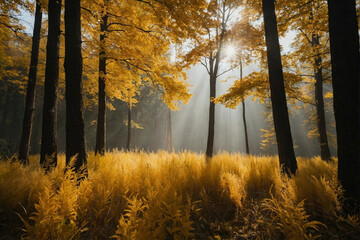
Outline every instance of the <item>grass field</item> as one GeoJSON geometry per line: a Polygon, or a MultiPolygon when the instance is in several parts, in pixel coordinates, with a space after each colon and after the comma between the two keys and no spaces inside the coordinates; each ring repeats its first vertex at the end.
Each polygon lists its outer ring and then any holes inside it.
{"type": "Polygon", "coordinates": [[[336,176],[336,162],[330,163],[323,162],[320,158],[298,159],[299,170],[296,176],[289,178],[280,174],[277,157],[263,157],[223,153],[217,155],[207,164],[204,155],[189,152],[175,153],[160,152],[154,153],[113,151],[101,157],[90,154],[88,160],[88,178],[78,183],[72,171],[65,171],[64,155],[60,155],[58,167],[46,175],[38,164],[40,156],[31,156],[29,167],[23,167],[18,162],[0,161],[0,239],[107,239],[111,237],[117,239],[314,239],[360,239],[360,223],[358,217],[343,215],[341,207],[342,191],[336,176]]]}

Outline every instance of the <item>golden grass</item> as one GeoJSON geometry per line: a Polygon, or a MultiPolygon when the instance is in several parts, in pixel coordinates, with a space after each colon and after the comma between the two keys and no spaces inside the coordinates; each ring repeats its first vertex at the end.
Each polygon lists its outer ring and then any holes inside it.
{"type": "Polygon", "coordinates": [[[79,184],[71,171],[65,171],[64,155],[60,155],[58,166],[46,176],[38,164],[39,156],[32,156],[28,167],[8,161],[0,163],[0,215],[6,228],[0,234],[19,238],[21,234],[24,239],[106,239],[112,237],[118,239],[233,239],[240,237],[244,239],[313,239],[320,236],[327,238],[347,239],[359,236],[359,221],[355,216],[341,217],[341,188],[336,179],[336,163],[325,163],[318,158],[306,159],[298,159],[299,173],[291,178],[280,174],[277,157],[263,156],[247,156],[223,152],[215,156],[208,164],[204,155],[189,152],[175,153],[160,152],[154,153],[113,151],[108,152],[102,157],[90,153],[88,160],[88,178],[79,184]]]}

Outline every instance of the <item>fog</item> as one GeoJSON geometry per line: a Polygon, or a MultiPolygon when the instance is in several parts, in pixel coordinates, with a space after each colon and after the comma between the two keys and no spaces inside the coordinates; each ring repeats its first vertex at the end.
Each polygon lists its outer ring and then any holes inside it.
{"type": "MultiPolygon", "coordinates": [[[[209,76],[204,67],[198,64],[187,71],[188,81],[191,85],[190,91],[193,96],[188,103],[179,105],[180,109],[171,113],[171,123],[173,147],[175,151],[187,150],[204,153],[206,149],[209,111],[209,76]]],[[[168,129],[167,108],[162,102],[158,93],[152,94],[146,89],[146,99],[139,102],[132,111],[132,118],[141,128],[132,128],[131,149],[141,149],[146,151],[169,150],[167,140],[168,129]]],[[[215,153],[223,151],[245,153],[245,143],[241,104],[235,109],[226,108],[218,103],[215,107],[215,128],[214,149],[215,153]]],[[[271,129],[272,123],[266,120],[266,111],[270,113],[270,109],[249,97],[246,101],[246,116],[248,131],[250,154],[267,155],[277,153],[275,141],[268,149],[261,149],[262,129],[271,129]]],[[[290,112],[290,122],[296,155],[307,157],[318,155],[320,150],[318,141],[316,137],[308,138],[309,126],[303,123],[309,118],[309,110],[313,106],[308,106],[306,110],[295,110],[288,104],[290,112]]],[[[126,104],[117,100],[112,103],[117,110],[114,111],[107,109],[107,148],[110,152],[113,148],[124,149],[126,144],[126,121],[127,115],[126,104]]],[[[38,85],[37,107],[34,116],[35,121],[31,143],[31,153],[36,154],[40,151],[42,95],[43,87],[38,85]]],[[[90,152],[95,147],[97,105],[85,111],[86,137],[87,148],[90,152]]],[[[65,117],[66,111],[63,98],[59,103],[57,140],[59,151],[65,152],[65,117]]],[[[239,75],[239,69],[237,68],[218,78],[217,83],[217,97],[224,93],[239,75]]],[[[20,128],[7,126],[1,135],[0,139],[5,139],[9,146],[15,153],[20,137],[20,128]]],[[[13,97],[19,101],[18,111],[14,115],[11,125],[21,126],[24,95],[18,95],[13,97]]],[[[328,132],[333,135],[335,134],[332,106],[327,106],[326,118],[328,132]]],[[[290,43],[294,40],[295,32],[291,32],[284,37],[280,39],[284,52],[291,51],[290,43]]],[[[30,32],[32,18],[25,14],[23,20],[31,22],[26,24],[26,29],[30,32]]],[[[255,66],[246,66],[244,70],[244,76],[255,70],[255,66]]],[[[337,152],[329,137],[330,150],[333,155],[337,152]]],[[[324,83],[324,92],[331,91],[331,87],[324,83]]]]}
{"type": "MultiPolygon", "coordinates": [[[[188,71],[189,83],[192,85],[190,93],[194,94],[187,105],[181,105],[181,109],[172,113],[172,132],[175,151],[190,150],[203,153],[206,149],[208,125],[209,105],[209,76],[204,67],[199,64],[188,71]]],[[[235,109],[226,108],[218,103],[215,107],[215,128],[214,151],[216,153],[222,151],[245,153],[245,143],[241,104],[235,109]]],[[[265,105],[253,100],[251,96],[245,100],[246,108],[246,118],[248,130],[250,153],[260,155],[276,154],[277,151],[275,143],[266,149],[261,149],[262,129],[270,129],[272,122],[266,121],[265,110],[265,105]]],[[[320,150],[317,138],[310,138],[307,136],[309,128],[303,123],[309,116],[305,110],[295,110],[288,104],[290,108],[290,122],[296,155],[307,157],[318,155],[320,150]]],[[[240,70],[237,68],[227,74],[220,77],[217,81],[217,96],[223,94],[232,84],[240,70]],[[233,80],[223,81],[233,75],[233,80]]],[[[254,68],[250,67],[244,68],[245,77],[254,68]]],[[[334,154],[336,150],[332,149],[330,151],[334,154]]]]}

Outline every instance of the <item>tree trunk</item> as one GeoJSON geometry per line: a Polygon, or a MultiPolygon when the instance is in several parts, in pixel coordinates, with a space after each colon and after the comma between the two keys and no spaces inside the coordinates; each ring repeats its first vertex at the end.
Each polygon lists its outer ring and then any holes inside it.
{"type": "Polygon", "coordinates": [[[172,132],[171,115],[171,111],[172,110],[168,109],[167,120],[167,150],[170,152],[174,151],[173,144],[172,136],[172,132]]]}
{"type": "Polygon", "coordinates": [[[40,165],[48,171],[51,167],[55,167],[57,164],[57,144],[56,140],[57,132],[57,104],[59,73],[59,54],[60,38],[61,0],[49,0],[48,11],[48,20],[49,24],[48,29],[48,33],[46,59],[45,80],[44,93],[43,112],[42,131],[41,146],[40,165]]]}
{"type": "Polygon", "coordinates": [[[332,72],[332,78],[334,101],[334,111],[336,124],[337,140],[338,162],[338,177],[344,190],[346,212],[356,209],[359,214],[360,192],[360,112],[360,63],[359,44],[358,25],[355,4],[355,0],[346,0],[342,1],[332,0],[328,0],[330,41],[332,72]]]}
{"type": "Polygon", "coordinates": [[[86,153],[84,120],[83,109],[82,80],[82,64],[81,41],[81,23],[80,0],[65,0],[65,64],[66,92],[65,96],[66,100],[66,164],[69,165],[72,158],[76,157],[72,163],[75,171],[78,171],[82,165],[86,165],[87,159],[86,153]]]}
{"type": "MultiPolygon", "coordinates": [[[[323,91],[323,84],[322,63],[322,59],[319,53],[317,53],[315,59],[314,64],[315,64],[314,68],[315,78],[315,102],[317,114],[317,123],[319,135],[320,147],[321,159],[325,161],[330,161],[331,158],[330,153],[326,129],[325,114],[324,106],[323,91]]],[[[319,45],[319,34],[312,34],[312,44],[316,49],[319,45]]]]}
{"type": "Polygon", "coordinates": [[[246,154],[249,155],[249,150],[248,133],[247,128],[246,117],[245,100],[245,98],[242,102],[242,115],[244,128],[245,138],[246,150],[246,154]]]}
{"type": "Polygon", "coordinates": [[[269,74],[270,89],[274,123],[279,159],[282,170],[288,174],[295,174],[297,168],[297,164],[294,151],[289,120],[284,84],[282,66],[276,19],[275,11],[274,0],[262,0],[263,13],[264,17],[265,35],[267,49],[267,53],[269,74]]]}
{"type": "Polygon", "coordinates": [[[104,155],[106,148],[106,94],[105,90],[106,68],[106,64],[107,58],[106,56],[105,45],[107,26],[108,16],[106,13],[102,18],[101,24],[100,29],[101,27],[100,40],[100,48],[101,50],[99,54],[99,72],[98,85],[99,89],[98,96],[98,115],[97,128],[96,139],[95,154],[104,155]]]}
{"type": "Polygon", "coordinates": [[[41,106],[43,102],[42,98],[43,96],[43,91],[41,90],[42,86],[39,86],[36,90],[35,113],[34,111],[34,121],[31,139],[30,155],[36,154],[40,154],[41,140],[41,135],[42,129],[41,131],[42,125],[42,110],[41,106]]]}
{"type": "Polygon", "coordinates": [[[218,75],[219,63],[220,65],[224,37],[226,30],[227,17],[226,16],[226,1],[223,1],[222,6],[222,15],[221,30],[219,39],[219,43],[215,57],[213,57],[213,53],[211,53],[209,63],[210,73],[209,71],[210,79],[210,98],[209,115],[209,119],[208,134],[206,154],[208,161],[213,155],[214,146],[215,116],[215,103],[211,99],[216,97],[216,82],[218,75]]]}
{"type": "MultiPolygon", "coordinates": [[[[209,115],[208,135],[207,145],[206,154],[207,157],[212,157],[213,155],[214,142],[215,114],[215,104],[214,102],[210,100],[209,115]]],[[[216,96],[216,76],[215,74],[211,74],[210,77],[210,99],[215,98],[216,96]]]]}
{"type": "Polygon", "coordinates": [[[126,147],[127,151],[130,151],[131,134],[131,108],[129,103],[128,105],[128,117],[127,132],[127,143],[126,147]]]}
{"type": "Polygon", "coordinates": [[[35,92],[37,73],[38,58],[39,52],[40,37],[42,17],[42,12],[41,3],[37,0],[36,3],[35,17],[33,35],[32,40],[31,63],[30,61],[29,77],[26,95],[25,111],[23,120],[23,124],[21,138],[19,148],[19,158],[20,162],[24,164],[28,164],[29,150],[30,141],[35,105],[35,92]]]}
{"type": "MultiPolygon", "coordinates": [[[[249,155],[249,148],[248,135],[246,119],[246,112],[245,103],[245,99],[242,99],[242,114],[244,129],[245,140],[246,148],[246,154],[249,155]]],[[[243,77],[243,68],[241,56],[240,57],[240,81],[242,81],[243,77]]]]}

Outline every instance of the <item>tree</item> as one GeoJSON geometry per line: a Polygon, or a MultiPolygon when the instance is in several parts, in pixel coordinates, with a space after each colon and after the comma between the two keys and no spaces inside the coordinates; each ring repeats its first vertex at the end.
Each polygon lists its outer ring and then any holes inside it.
{"type": "Polygon", "coordinates": [[[40,163],[44,168],[48,169],[52,166],[57,166],[57,148],[56,137],[57,115],[57,102],[59,74],[59,56],[60,34],[61,0],[49,0],[48,9],[48,36],[46,52],[45,86],[44,87],[43,116],[42,127],[41,150],[40,163]]]}
{"type": "MultiPolygon", "coordinates": [[[[246,154],[249,154],[249,149],[248,134],[246,120],[246,112],[245,103],[245,99],[242,99],[242,114],[244,130],[245,145],[246,149],[246,154]]],[[[241,53],[240,54],[239,58],[240,66],[240,80],[242,83],[243,75],[243,65],[241,53]]]]}
{"type": "Polygon", "coordinates": [[[229,1],[221,0],[213,0],[208,3],[207,10],[203,20],[201,20],[200,25],[205,34],[199,36],[197,40],[193,44],[195,45],[186,57],[186,60],[191,63],[195,63],[201,60],[201,64],[205,67],[209,75],[210,88],[209,115],[208,134],[206,150],[206,156],[210,159],[213,155],[215,128],[215,104],[213,100],[216,96],[216,86],[218,77],[230,70],[228,69],[223,72],[220,68],[220,63],[224,57],[222,53],[225,45],[228,40],[231,33],[230,22],[231,17],[237,9],[239,7],[240,1],[233,0],[229,1]]]}
{"type": "MultiPolygon", "coordinates": [[[[29,11],[33,11],[33,9],[34,3],[33,3],[28,0],[1,0],[0,3],[0,25],[10,30],[14,33],[15,33],[17,37],[22,37],[21,35],[23,32],[24,28],[25,27],[20,24],[19,23],[20,19],[16,16],[21,12],[21,10],[29,11]]],[[[36,4],[41,1],[35,1],[35,6],[36,4]]]]}
{"type": "Polygon", "coordinates": [[[41,25],[42,17],[42,9],[41,4],[39,0],[37,0],[36,3],[35,17],[33,34],[32,41],[31,59],[29,71],[29,77],[26,95],[25,110],[23,122],[22,133],[19,148],[19,160],[24,164],[28,164],[29,150],[31,131],[33,122],[33,118],[35,105],[35,90],[37,74],[37,69],[39,52],[40,38],[41,25]]]}
{"type": "Polygon", "coordinates": [[[243,87],[247,83],[247,79],[244,83],[243,74],[243,67],[250,63],[257,62],[265,45],[263,39],[263,31],[253,26],[250,17],[250,12],[245,9],[241,12],[241,19],[236,22],[232,28],[228,31],[227,38],[228,45],[225,50],[230,64],[234,67],[239,66],[240,73],[239,75],[240,79],[236,80],[234,86],[225,94],[216,98],[214,102],[226,104],[227,107],[234,108],[241,102],[242,108],[242,117],[244,129],[245,148],[246,154],[250,153],[249,149],[248,132],[246,121],[246,107],[245,102],[247,94],[238,95],[238,93],[233,94],[232,91],[239,87],[243,87]],[[236,101],[232,104],[228,104],[231,99],[236,101]]]}
{"type": "MultiPolygon", "coordinates": [[[[18,153],[21,136],[22,127],[18,128],[22,123],[24,115],[23,109],[25,101],[24,96],[26,93],[28,82],[29,66],[31,54],[30,54],[32,46],[32,37],[22,32],[15,32],[11,29],[0,24],[0,92],[1,90],[0,99],[0,138],[6,141],[11,154],[18,153]]],[[[3,17],[0,21],[6,21],[3,17]]]]}
{"type": "Polygon", "coordinates": [[[360,114],[360,64],[359,41],[358,26],[355,2],[354,0],[339,1],[333,0],[328,0],[329,24],[330,42],[334,104],[334,110],[336,125],[338,153],[338,178],[344,189],[345,205],[348,212],[355,209],[359,212],[360,194],[360,114]]]}
{"type": "Polygon", "coordinates": [[[295,2],[283,1],[280,8],[288,10],[280,12],[280,23],[282,31],[286,32],[289,28],[293,30],[297,28],[298,32],[296,42],[292,44],[293,49],[293,53],[289,55],[290,62],[289,67],[296,69],[296,73],[315,79],[314,88],[314,103],[316,110],[316,128],[314,132],[319,137],[320,151],[321,158],[325,161],[329,161],[331,158],[327,133],[326,127],[325,110],[323,92],[323,84],[329,77],[324,74],[324,69],[329,69],[329,48],[328,39],[327,6],[325,0],[320,0],[308,1],[304,0],[295,2]]]}
{"type": "MultiPolygon", "coordinates": [[[[136,85],[131,82],[129,82],[128,92],[126,97],[127,99],[126,103],[127,107],[127,138],[126,147],[127,151],[130,151],[131,141],[131,129],[133,124],[132,123],[132,117],[131,119],[132,110],[133,106],[139,101],[135,98],[138,94],[137,87],[135,92],[133,86],[136,85]]],[[[136,124],[134,124],[135,126],[136,128],[136,124]]]]}
{"type": "Polygon", "coordinates": [[[275,128],[278,152],[280,164],[282,166],[282,170],[288,174],[295,174],[297,168],[297,164],[294,151],[287,106],[284,83],[280,50],[277,27],[274,0],[262,0],[262,4],[264,20],[265,34],[265,38],[267,49],[268,67],[271,96],[274,124],[275,128]]]}
{"type": "MultiPolygon", "coordinates": [[[[129,101],[126,97],[129,89],[124,87],[130,80],[134,83],[131,88],[135,90],[136,86],[144,82],[152,82],[155,88],[161,88],[165,93],[162,99],[172,108],[176,108],[174,102],[179,100],[185,102],[191,97],[187,91],[188,85],[183,81],[186,77],[181,62],[172,63],[169,59],[168,52],[172,41],[178,41],[191,35],[193,25],[192,20],[197,16],[199,12],[186,11],[179,16],[172,9],[181,7],[192,8],[201,4],[204,0],[190,0],[179,2],[175,1],[170,3],[134,1],[123,1],[123,5],[113,1],[85,1],[86,17],[89,23],[85,30],[88,40],[86,44],[91,50],[85,54],[95,56],[94,52],[98,53],[97,95],[99,107],[98,115],[96,145],[95,149],[96,153],[103,153],[106,147],[106,129],[105,125],[106,97],[111,101],[115,98],[129,101]],[[176,21],[176,25],[169,23],[176,21]],[[99,23],[100,27],[93,23],[99,23]],[[180,27],[185,31],[179,31],[180,27]],[[184,14],[189,15],[184,18],[184,14]]],[[[94,62],[90,57],[85,60],[87,66],[95,66],[94,62]]],[[[95,77],[90,75],[90,79],[95,77]]]]}
{"type": "MultiPolygon", "coordinates": [[[[317,121],[319,136],[320,147],[321,159],[328,161],[331,159],[326,129],[325,114],[324,106],[323,89],[323,75],[322,62],[322,58],[319,52],[317,51],[314,61],[315,86],[315,102],[317,114],[317,121]]],[[[312,35],[312,45],[314,49],[318,49],[319,45],[319,40],[320,36],[314,32],[312,35]]]]}
{"type": "Polygon", "coordinates": [[[70,164],[71,160],[75,157],[73,164],[75,171],[79,170],[81,166],[86,164],[87,160],[85,145],[85,132],[84,125],[83,106],[82,83],[82,63],[81,40],[81,23],[80,0],[65,0],[65,76],[66,86],[65,90],[66,106],[66,164],[70,164]]]}
{"type": "MultiPolygon", "coordinates": [[[[223,50],[224,38],[229,19],[231,14],[232,8],[226,5],[226,1],[220,1],[220,3],[214,1],[210,3],[216,6],[212,9],[220,20],[216,28],[215,46],[214,53],[212,50],[208,58],[209,64],[208,72],[210,77],[210,99],[215,98],[216,96],[216,81],[219,74],[219,66],[221,59],[221,51],[223,50]],[[216,9],[219,7],[221,9],[216,9]]],[[[207,141],[206,154],[207,157],[212,157],[213,155],[214,142],[215,128],[215,103],[210,100],[209,113],[208,137],[207,141]]],[[[210,37],[210,28],[208,31],[210,37]]]]}
{"type": "MultiPolygon", "coordinates": [[[[233,62],[238,63],[241,57],[240,74],[240,79],[236,80],[233,85],[229,88],[225,94],[216,98],[214,102],[223,104],[227,107],[234,108],[241,103],[243,103],[246,98],[251,96],[254,100],[258,98],[262,104],[268,98],[270,98],[270,93],[269,74],[266,73],[267,69],[265,45],[263,38],[263,29],[255,24],[253,23],[260,20],[261,6],[258,5],[258,2],[252,2],[242,13],[241,21],[237,22],[235,26],[233,27],[234,31],[230,33],[231,37],[232,49],[236,49],[236,58],[233,58],[233,62]],[[259,65],[260,70],[253,72],[242,78],[241,75],[241,65],[244,65],[255,62],[259,65]]],[[[305,104],[309,104],[310,100],[307,96],[303,96],[299,83],[303,82],[303,77],[292,72],[284,71],[283,76],[287,99],[290,103],[295,105],[299,101],[305,104]]]]}
{"type": "Polygon", "coordinates": [[[98,115],[97,128],[96,139],[95,154],[99,154],[104,155],[106,148],[106,94],[105,90],[106,72],[106,63],[107,59],[106,48],[106,42],[105,42],[108,30],[108,18],[109,16],[104,2],[101,10],[100,31],[100,43],[99,60],[99,64],[98,95],[98,115]]]}

